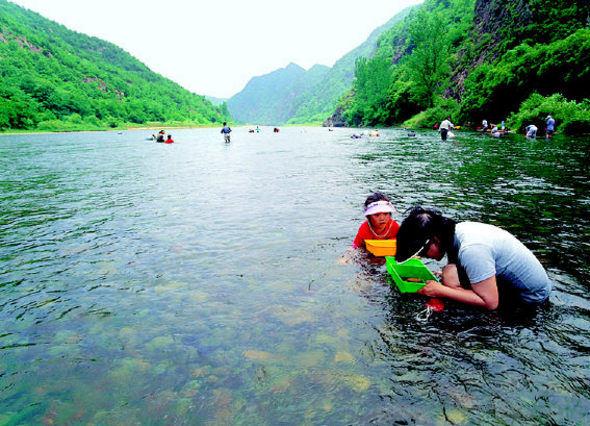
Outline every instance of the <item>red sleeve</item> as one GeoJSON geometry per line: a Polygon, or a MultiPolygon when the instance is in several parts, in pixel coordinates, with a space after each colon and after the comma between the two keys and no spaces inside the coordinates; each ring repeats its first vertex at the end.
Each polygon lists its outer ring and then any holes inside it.
{"type": "Polygon", "coordinates": [[[365,239],[371,239],[372,234],[368,226],[368,224],[366,220],[359,228],[359,229],[352,245],[357,248],[363,247],[364,249],[365,245],[365,239]]]}

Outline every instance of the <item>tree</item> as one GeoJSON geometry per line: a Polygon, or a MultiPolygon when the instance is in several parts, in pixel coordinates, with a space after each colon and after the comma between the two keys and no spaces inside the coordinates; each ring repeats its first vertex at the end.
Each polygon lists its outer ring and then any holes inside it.
{"type": "Polygon", "coordinates": [[[363,57],[358,57],[355,62],[355,79],[353,83],[353,90],[355,94],[355,100],[347,108],[346,116],[351,124],[357,125],[362,124],[358,121],[361,116],[363,125],[384,124],[389,114],[386,107],[388,90],[393,80],[393,71],[391,61],[389,58],[379,55],[368,60],[363,57]]]}
{"type": "Polygon", "coordinates": [[[407,62],[411,75],[413,95],[419,103],[428,108],[433,106],[436,95],[441,93],[450,68],[450,49],[451,45],[448,39],[444,22],[439,14],[426,12],[422,10],[417,14],[414,24],[409,28],[410,42],[414,48],[407,62]]]}

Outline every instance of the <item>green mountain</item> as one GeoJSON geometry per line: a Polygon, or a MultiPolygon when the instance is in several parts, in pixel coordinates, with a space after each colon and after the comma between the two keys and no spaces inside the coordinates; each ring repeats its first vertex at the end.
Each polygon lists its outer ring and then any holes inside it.
{"type": "Polygon", "coordinates": [[[267,125],[278,125],[287,121],[294,114],[294,104],[297,98],[319,82],[329,69],[327,66],[315,65],[307,71],[291,62],[287,67],[279,69],[265,75],[252,78],[243,90],[229,99],[227,103],[228,108],[233,117],[242,122],[267,125]]]}
{"type": "Polygon", "coordinates": [[[391,125],[397,123],[413,126],[432,127],[450,114],[455,122],[478,125],[484,119],[496,123],[504,120],[514,129],[533,123],[543,129],[545,116],[551,113],[560,123],[561,131],[590,131],[590,94],[586,88],[590,77],[590,3],[573,0],[552,1],[543,0],[428,0],[404,19],[382,34],[377,51],[372,57],[356,59],[355,76],[351,90],[325,125],[340,123],[353,126],[391,125]]]}
{"type": "Polygon", "coordinates": [[[403,10],[397,14],[386,23],[373,31],[365,42],[338,60],[321,81],[299,96],[295,102],[295,111],[289,119],[289,124],[321,123],[332,113],[338,100],[349,91],[354,77],[355,61],[357,57],[371,57],[378,48],[381,35],[386,31],[405,18],[416,6],[412,6],[403,10]]]}
{"type": "Polygon", "coordinates": [[[126,125],[206,125],[231,119],[225,105],[217,107],[203,97],[184,89],[177,84],[153,72],[131,55],[113,44],[72,31],[35,13],[4,0],[0,0],[0,130],[13,129],[42,130],[74,130],[111,128],[126,125]]]}
{"type": "Polygon", "coordinates": [[[220,98],[209,96],[206,95],[205,98],[210,101],[213,105],[218,106],[220,106],[228,101],[228,98],[220,98]]]}
{"type": "Polygon", "coordinates": [[[350,89],[354,75],[355,59],[359,56],[370,56],[376,51],[380,35],[408,15],[412,8],[410,7],[397,14],[385,24],[373,31],[365,42],[338,60],[332,68],[316,65],[307,71],[295,64],[290,64],[285,68],[251,79],[243,90],[228,100],[228,108],[233,117],[245,122],[276,125],[285,123],[296,124],[321,123],[332,113],[338,100],[350,89]]]}

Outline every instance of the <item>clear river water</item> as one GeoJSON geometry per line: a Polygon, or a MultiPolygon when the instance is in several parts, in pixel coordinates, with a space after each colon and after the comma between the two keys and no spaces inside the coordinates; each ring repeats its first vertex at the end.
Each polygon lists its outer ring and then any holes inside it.
{"type": "MultiPolygon", "coordinates": [[[[264,425],[295,424],[585,424],[590,416],[590,204],[589,139],[557,136],[552,141],[524,139],[520,134],[498,139],[464,131],[443,143],[436,132],[420,131],[411,139],[403,129],[384,129],[377,138],[350,139],[353,129],[295,128],[249,134],[246,128],[236,128],[228,145],[216,129],[171,130],[177,144],[165,145],[146,140],[152,131],[0,135],[0,425],[43,424],[161,424],[264,425]],[[362,203],[374,190],[389,194],[398,211],[393,217],[400,222],[411,205],[435,206],[457,221],[472,220],[495,224],[512,232],[532,250],[546,268],[554,286],[549,305],[534,311],[486,312],[445,301],[445,310],[420,321],[426,297],[398,293],[382,264],[369,259],[342,265],[336,262],[350,244],[363,220],[362,203]]],[[[444,264],[426,261],[433,272],[444,264]]]]}

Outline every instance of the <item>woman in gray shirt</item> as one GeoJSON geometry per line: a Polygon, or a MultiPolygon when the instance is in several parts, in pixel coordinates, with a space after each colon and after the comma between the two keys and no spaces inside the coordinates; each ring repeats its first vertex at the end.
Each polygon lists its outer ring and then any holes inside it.
{"type": "Polygon", "coordinates": [[[440,260],[447,254],[449,264],[443,269],[442,284],[431,280],[418,293],[433,297],[442,297],[473,305],[494,309],[498,307],[501,293],[504,298],[516,298],[527,303],[541,303],[548,299],[551,289],[551,284],[543,267],[531,251],[507,231],[492,225],[474,222],[466,222],[458,223],[441,215],[440,211],[427,209],[417,206],[412,209],[398,231],[396,261],[402,262],[415,255],[419,255],[440,260]]]}

